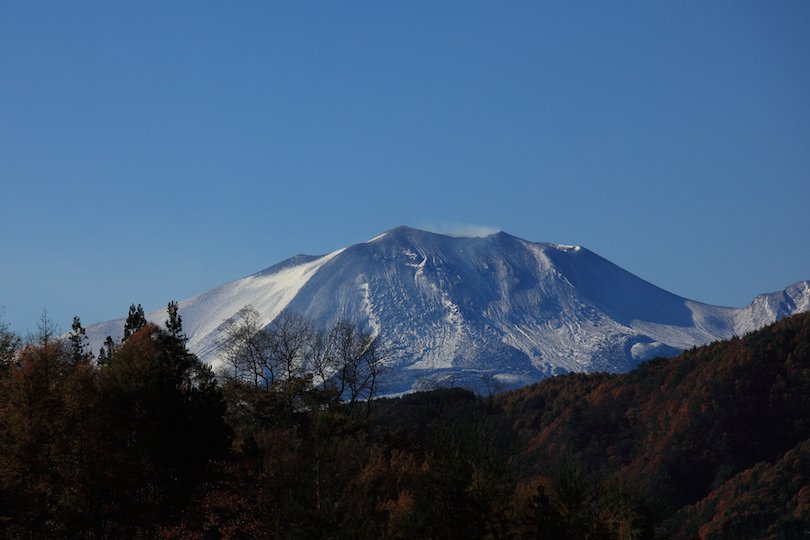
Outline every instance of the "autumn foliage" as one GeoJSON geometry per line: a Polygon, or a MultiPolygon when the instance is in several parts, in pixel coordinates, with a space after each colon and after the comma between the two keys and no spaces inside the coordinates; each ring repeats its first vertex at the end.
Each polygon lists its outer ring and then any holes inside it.
{"type": "Polygon", "coordinates": [[[565,376],[498,397],[498,401],[526,444],[525,459],[539,475],[549,475],[572,460],[587,477],[588,488],[604,495],[617,485],[643,503],[632,510],[640,520],[651,518],[661,536],[686,538],[761,537],[787,530],[802,532],[810,521],[810,513],[801,505],[807,492],[807,453],[804,445],[810,438],[810,314],[792,317],[747,336],[686,351],[676,359],[651,361],[624,375],[565,376]],[[792,482],[768,481],[770,489],[743,497],[729,485],[746,485],[745,475],[771,468],[791,451],[799,479],[792,482]],[[684,524],[699,515],[698,522],[715,521],[711,528],[684,524]],[[732,505],[736,512],[714,517],[711,509],[720,511],[732,505]],[[785,501],[792,501],[788,513],[785,501]]]}
{"type": "Polygon", "coordinates": [[[337,402],[334,384],[318,384],[304,372],[283,374],[280,384],[257,384],[254,376],[217,378],[187,350],[178,318],[168,330],[144,323],[113,349],[102,366],[48,335],[23,346],[6,335],[0,375],[0,537],[37,538],[565,538],[575,539],[676,538],[805,538],[810,521],[810,315],[798,315],[752,334],[687,351],[675,359],[649,361],[628,374],[562,375],[516,391],[484,398],[462,389],[448,388],[356,405],[350,398],[337,402]]]}

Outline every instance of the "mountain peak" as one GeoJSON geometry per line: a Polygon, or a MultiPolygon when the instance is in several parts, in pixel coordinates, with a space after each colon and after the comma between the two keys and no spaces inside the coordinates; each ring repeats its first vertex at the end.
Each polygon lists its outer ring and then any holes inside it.
{"type": "Polygon", "coordinates": [[[373,238],[378,239],[383,237],[390,236],[427,235],[455,238],[482,238],[505,233],[492,227],[459,224],[461,225],[449,225],[434,227],[418,228],[402,225],[393,228],[373,238]]]}
{"type": "Polygon", "coordinates": [[[389,239],[408,236],[414,234],[432,234],[425,231],[416,229],[405,225],[401,225],[385,231],[369,239],[366,243],[370,243],[385,239],[389,239]]]}
{"type": "MultiPolygon", "coordinates": [[[[503,387],[520,386],[553,374],[572,371],[626,371],[649,357],[675,354],[679,350],[754,329],[790,314],[810,309],[810,287],[804,281],[784,291],[760,297],[748,308],[738,309],[700,304],[664,291],[580,246],[530,242],[500,231],[485,235],[432,232],[399,225],[365,242],[316,257],[299,255],[248,277],[225,284],[179,303],[191,350],[206,362],[218,365],[222,323],[248,305],[260,313],[263,324],[268,324],[284,311],[300,313],[320,328],[330,328],[340,320],[349,320],[371,330],[389,350],[387,392],[396,393],[449,383],[475,388],[487,376],[503,387]]],[[[107,335],[121,336],[122,321],[112,321],[87,328],[94,351],[107,335]]],[[[148,315],[148,320],[162,324],[166,313],[157,311],[148,315]]]]}

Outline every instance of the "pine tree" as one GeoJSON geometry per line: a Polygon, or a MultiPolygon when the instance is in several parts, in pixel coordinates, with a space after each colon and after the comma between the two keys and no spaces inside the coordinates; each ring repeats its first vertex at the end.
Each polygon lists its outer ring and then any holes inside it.
{"type": "Polygon", "coordinates": [[[177,301],[170,301],[167,307],[168,319],[165,324],[169,334],[180,343],[185,344],[188,338],[183,332],[182,325],[182,318],[179,314],[177,301]]]}
{"type": "Polygon", "coordinates": [[[133,334],[146,325],[146,320],[143,308],[139,303],[136,309],[135,304],[130,304],[129,312],[125,324],[122,342],[124,342],[133,334]]]}
{"type": "MultiPolygon", "coordinates": [[[[225,408],[222,394],[207,368],[192,354],[179,350],[177,341],[165,331],[152,324],[148,324],[118,347],[109,364],[99,374],[99,383],[104,413],[109,422],[104,425],[107,444],[115,451],[108,462],[110,473],[103,481],[107,485],[100,488],[110,495],[108,504],[116,512],[117,528],[109,537],[128,537],[135,530],[144,530],[176,511],[177,497],[192,492],[210,460],[224,452],[227,444],[227,431],[223,419],[225,408]]],[[[155,537],[159,535],[142,533],[143,537],[155,537]]]]}
{"type": "Polygon", "coordinates": [[[104,345],[100,348],[98,358],[98,365],[103,366],[109,364],[111,360],[114,351],[116,347],[114,341],[111,336],[108,335],[104,341],[104,345]]]}
{"type": "Polygon", "coordinates": [[[81,324],[79,316],[74,316],[72,326],[72,330],[69,335],[70,349],[70,355],[72,363],[76,365],[81,362],[88,360],[89,354],[85,352],[87,341],[86,331],[81,324]]]}

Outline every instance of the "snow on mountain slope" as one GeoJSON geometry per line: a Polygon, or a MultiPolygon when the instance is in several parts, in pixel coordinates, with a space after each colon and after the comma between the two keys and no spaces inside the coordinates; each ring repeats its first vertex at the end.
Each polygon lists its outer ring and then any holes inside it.
{"type": "MultiPolygon", "coordinates": [[[[502,232],[481,238],[450,237],[400,226],[359,244],[319,257],[298,256],[248,277],[221,286],[178,303],[191,349],[207,362],[217,363],[216,343],[221,323],[249,304],[269,322],[285,309],[303,314],[325,328],[342,319],[356,320],[381,337],[391,352],[386,386],[391,394],[444,382],[479,387],[484,376],[507,387],[527,384],[549,375],[566,371],[628,370],[640,361],[658,355],[672,355],[685,348],[753,330],[782,317],[810,309],[810,285],[803,281],[781,292],[758,296],[751,305],[740,309],[712,306],[678,297],[639,278],[582,247],[528,242],[502,232]]],[[[87,328],[95,351],[106,336],[121,337],[123,319],[87,328]]],[[[163,324],[164,310],[148,314],[148,320],[163,324]]]]}
{"type": "MultiPolygon", "coordinates": [[[[184,330],[189,339],[188,346],[204,360],[216,361],[216,340],[218,327],[242,308],[249,305],[255,308],[263,317],[266,324],[270,323],[288,304],[306,282],[324,263],[339,254],[342,249],[321,257],[298,256],[245,278],[230,282],[178,303],[178,308],[183,320],[184,330]]],[[[97,351],[108,334],[119,341],[123,333],[124,319],[119,319],[88,327],[91,350],[97,351]]],[[[146,319],[162,327],[167,317],[165,309],[148,313],[146,319]]]]}
{"type": "Polygon", "coordinates": [[[788,287],[784,290],[757,296],[750,305],[734,313],[734,322],[735,334],[740,335],[755,330],[764,325],[763,321],[777,320],[793,314],[810,310],[810,281],[802,281],[788,287]]]}

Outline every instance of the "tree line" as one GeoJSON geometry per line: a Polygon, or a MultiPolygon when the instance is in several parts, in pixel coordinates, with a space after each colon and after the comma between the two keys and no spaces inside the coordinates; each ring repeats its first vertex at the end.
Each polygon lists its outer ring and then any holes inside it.
{"type": "Polygon", "coordinates": [[[268,325],[259,324],[259,313],[247,306],[223,324],[225,330],[218,346],[224,362],[217,375],[188,350],[177,302],[169,302],[163,327],[148,323],[142,305],[130,305],[120,343],[108,335],[97,356],[88,350],[88,339],[79,317],[74,317],[68,336],[60,337],[45,314],[35,334],[24,341],[0,321],[0,535],[39,538],[79,536],[96,538],[153,536],[159,523],[171,523],[206,476],[213,473],[215,460],[241,455],[239,450],[257,444],[271,429],[289,429],[319,412],[368,417],[383,374],[384,354],[376,339],[356,325],[342,320],[329,330],[319,329],[298,314],[282,313],[268,325]]]}
{"type": "Polygon", "coordinates": [[[227,452],[228,429],[224,421],[225,405],[222,390],[211,370],[186,349],[183,333],[141,321],[127,328],[126,339],[107,350],[102,363],[86,350],[86,335],[77,317],[66,340],[59,338],[47,317],[43,317],[36,333],[24,342],[3,327],[0,333],[2,348],[0,383],[0,536],[27,538],[79,537],[102,538],[137,536],[150,529],[150,521],[168,519],[194,488],[194,480],[207,466],[209,461],[227,452]]]}
{"type": "Polygon", "coordinates": [[[601,539],[774,537],[802,538],[810,522],[810,422],[810,314],[792,317],[748,336],[693,349],[672,360],[653,360],[626,374],[564,375],[515,391],[484,397],[463,389],[448,388],[374,400],[384,379],[385,351],[364,330],[343,322],[325,331],[291,313],[268,325],[249,307],[224,323],[220,347],[224,361],[218,376],[189,352],[177,304],[169,303],[164,325],[149,324],[137,306],[131,306],[122,342],[110,341],[95,359],[86,349],[86,337],[78,318],[64,340],[44,320],[35,336],[23,341],[0,323],[0,538],[546,538],[601,539]]]}

